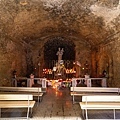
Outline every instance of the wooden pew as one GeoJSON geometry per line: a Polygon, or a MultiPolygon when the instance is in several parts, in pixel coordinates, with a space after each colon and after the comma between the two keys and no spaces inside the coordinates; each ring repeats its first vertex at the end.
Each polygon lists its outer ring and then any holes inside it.
{"type": "Polygon", "coordinates": [[[75,103],[75,96],[84,96],[87,95],[85,96],[90,95],[119,95],[119,88],[110,88],[96,87],[71,87],[70,90],[71,90],[70,95],[71,93],[73,103],[75,103]]]}
{"type": "Polygon", "coordinates": [[[81,109],[82,109],[83,117],[88,120],[88,110],[98,110],[98,109],[102,110],[109,109],[113,110],[114,116],[114,120],[116,120],[116,116],[115,111],[116,109],[120,109],[120,96],[108,95],[103,95],[105,96],[99,95],[95,95],[97,96],[82,96],[82,102],[79,102],[81,109]],[[84,110],[85,112],[85,117],[84,114],[84,110]]]}
{"type": "Polygon", "coordinates": [[[33,101],[33,95],[23,94],[0,94],[0,118],[1,116],[1,109],[4,108],[27,108],[27,113],[26,118],[28,119],[32,114],[32,108],[34,107],[35,103],[35,101],[33,101]],[[29,114],[30,112],[30,116],[29,114]]]}
{"type": "Polygon", "coordinates": [[[44,90],[40,87],[0,87],[0,94],[6,94],[4,93],[9,94],[15,94],[13,93],[18,94],[32,94],[33,96],[37,96],[38,100],[39,103],[42,99],[43,94],[47,91],[44,89],[44,90]]]}

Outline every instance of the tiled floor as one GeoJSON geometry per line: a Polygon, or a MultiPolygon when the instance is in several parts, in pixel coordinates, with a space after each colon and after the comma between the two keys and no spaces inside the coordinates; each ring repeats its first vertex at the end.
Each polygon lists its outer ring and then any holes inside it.
{"type": "MultiPolygon", "coordinates": [[[[66,88],[59,90],[54,89],[50,87],[47,89],[47,93],[43,96],[43,99],[41,103],[37,106],[37,103],[35,106],[33,110],[33,118],[30,118],[30,120],[83,120],[82,117],[81,110],[79,104],[72,104],[72,99],[69,92],[69,88],[66,88]]],[[[107,119],[111,119],[113,118],[113,114],[112,110],[107,110],[109,111],[104,110],[100,111],[101,110],[90,110],[92,111],[88,111],[89,117],[90,118],[106,120],[107,119]]],[[[25,116],[25,110],[17,109],[3,109],[2,112],[2,116],[4,119],[1,120],[8,120],[13,116],[25,116]],[[9,118],[4,118],[4,117],[8,117],[9,115],[9,118]]],[[[116,114],[118,120],[120,117],[120,111],[117,111],[116,114]]],[[[10,119],[15,120],[17,120],[18,119],[12,118],[10,119]]],[[[81,99],[79,98],[77,98],[77,101],[81,99]]]]}

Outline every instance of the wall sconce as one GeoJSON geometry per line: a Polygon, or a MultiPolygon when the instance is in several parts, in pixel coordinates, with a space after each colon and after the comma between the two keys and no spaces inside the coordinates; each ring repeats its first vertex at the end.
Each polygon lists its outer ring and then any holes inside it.
{"type": "Polygon", "coordinates": [[[55,67],[53,67],[53,71],[56,71],[58,69],[55,67]]]}
{"type": "Polygon", "coordinates": [[[41,65],[39,61],[38,66],[38,74],[40,78],[40,65],[41,65]]]}
{"type": "Polygon", "coordinates": [[[40,66],[41,65],[39,61],[38,66],[40,66]]]}

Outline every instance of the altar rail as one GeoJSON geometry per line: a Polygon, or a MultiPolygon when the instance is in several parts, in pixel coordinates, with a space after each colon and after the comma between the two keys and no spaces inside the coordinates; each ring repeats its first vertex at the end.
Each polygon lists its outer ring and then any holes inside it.
{"type": "Polygon", "coordinates": [[[72,78],[72,87],[76,87],[77,83],[77,80],[83,81],[84,80],[86,85],[88,86],[86,87],[92,87],[92,82],[90,81],[95,80],[101,80],[101,86],[103,87],[107,87],[106,82],[106,78],[72,78]]]}
{"type": "Polygon", "coordinates": [[[18,80],[19,81],[26,80],[27,82],[27,87],[32,87],[34,79],[35,80],[37,80],[40,84],[41,82],[42,88],[46,88],[46,83],[47,79],[45,78],[34,78],[20,77],[16,77],[18,78],[14,78],[13,81],[15,81],[15,87],[17,87],[18,80]]]}

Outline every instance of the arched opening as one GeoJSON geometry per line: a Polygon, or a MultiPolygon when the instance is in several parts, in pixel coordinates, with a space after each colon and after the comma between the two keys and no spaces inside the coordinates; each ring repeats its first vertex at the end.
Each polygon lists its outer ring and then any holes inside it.
{"type": "Polygon", "coordinates": [[[46,69],[50,69],[51,73],[51,77],[45,76],[48,78],[54,78],[54,74],[53,76],[52,72],[53,74],[52,70],[53,68],[56,64],[58,60],[58,56],[56,54],[58,50],[58,48],[64,49],[64,52],[62,56],[62,61],[63,59],[65,68],[69,68],[67,69],[73,68],[73,62],[75,59],[75,46],[73,42],[73,41],[65,39],[66,38],[60,37],[55,37],[53,38],[48,40],[44,45],[44,68],[46,69]]]}
{"type": "Polygon", "coordinates": [[[44,59],[45,61],[50,60],[57,60],[57,55],[56,54],[57,52],[59,47],[62,48],[64,48],[63,60],[75,60],[75,46],[73,42],[69,40],[65,40],[67,39],[60,37],[57,37],[53,38],[47,41],[44,46],[44,59]]]}

